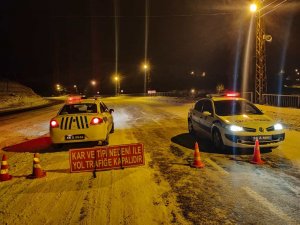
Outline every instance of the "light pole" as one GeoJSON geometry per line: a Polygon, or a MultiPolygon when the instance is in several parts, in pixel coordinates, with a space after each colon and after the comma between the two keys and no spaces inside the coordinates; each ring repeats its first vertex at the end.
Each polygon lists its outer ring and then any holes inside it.
{"type": "Polygon", "coordinates": [[[59,96],[60,93],[61,95],[62,90],[62,86],[60,84],[56,84],[56,90],[59,96]]]}
{"type": "Polygon", "coordinates": [[[119,92],[119,89],[120,79],[118,75],[115,75],[114,79],[115,81],[115,95],[117,96],[119,92]]]}
{"type": "Polygon", "coordinates": [[[75,90],[76,95],[78,93],[78,89],[77,85],[73,85],[73,86],[75,90]]]}
{"type": "Polygon", "coordinates": [[[150,69],[150,67],[148,63],[146,62],[144,62],[142,66],[142,68],[144,72],[144,92],[146,95],[147,91],[147,81],[149,77],[148,72],[150,69]]]}
{"type": "Polygon", "coordinates": [[[95,90],[97,82],[95,81],[97,80],[91,80],[90,82],[92,86],[92,89],[94,93],[93,94],[97,93],[96,92],[95,90]]]}

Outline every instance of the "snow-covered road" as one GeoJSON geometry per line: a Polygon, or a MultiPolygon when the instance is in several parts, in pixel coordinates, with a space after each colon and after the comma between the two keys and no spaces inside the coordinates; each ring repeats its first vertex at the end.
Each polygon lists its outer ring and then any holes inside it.
{"type": "MultiPolygon", "coordinates": [[[[300,224],[300,150],[300,126],[299,109],[287,109],[264,106],[258,106],[265,112],[283,122],[287,126],[286,141],[282,146],[272,151],[262,152],[262,157],[267,163],[259,167],[248,163],[253,153],[243,152],[236,155],[225,152],[216,152],[207,140],[197,139],[200,145],[201,157],[206,166],[202,169],[190,168],[189,164],[193,159],[193,154],[195,139],[187,133],[187,111],[194,103],[182,99],[162,97],[118,97],[102,99],[110,108],[114,108],[115,132],[110,137],[110,144],[115,145],[140,142],[144,144],[147,165],[140,167],[98,172],[96,179],[91,172],[69,174],[69,148],[78,148],[86,145],[69,145],[55,151],[51,146],[41,152],[41,166],[48,173],[45,178],[29,180],[25,176],[31,173],[33,153],[17,153],[0,151],[8,156],[9,172],[14,176],[12,180],[0,183],[0,224],[159,224],[300,224]]],[[[47,136],[49,122],[60,106],[51,107],[4,117],[0,117],[0,147],[2,148],[41,136],[47,136]]]]}

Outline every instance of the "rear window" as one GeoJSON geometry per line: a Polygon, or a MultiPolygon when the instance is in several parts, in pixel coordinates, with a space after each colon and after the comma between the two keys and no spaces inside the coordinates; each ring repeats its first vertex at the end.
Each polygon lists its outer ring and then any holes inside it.
{"type": "Polygon", "coordinates": [[[72,104],[64,105],[59,114],[59,115],[72,114],[89,113],[97,113],[97,105],[92,103],[82,103],[78,104],[72,104]]]}

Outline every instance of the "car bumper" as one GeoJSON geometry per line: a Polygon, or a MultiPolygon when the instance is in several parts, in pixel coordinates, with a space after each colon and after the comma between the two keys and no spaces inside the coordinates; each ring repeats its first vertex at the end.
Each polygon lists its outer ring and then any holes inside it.
{"type": "Polygon", "coordinates": [[[52,128],[54,129],[50,129],[50,135],[52,142],[52,143],[56,144],[69,143],[86,142],[95,141],[104,141],[106,138],[108,134],[106,130],[104,129],[100,129],[94,128],[96,129],[80,130],[62,130],[58,128],[52,128]]]}
{"type": "Polygon", "coordinates": [[[241,148],[251,148],[255,146],[255,143],[256,137],[259,141],[260,147],[263,148],[267,148],[278,147],[280,143],[284,141],[285,137],[285,133],[275,133],[277,134],[259,135],[246,135],[228,134],[224,134],[223,141],[226,146],[241,148]]]}

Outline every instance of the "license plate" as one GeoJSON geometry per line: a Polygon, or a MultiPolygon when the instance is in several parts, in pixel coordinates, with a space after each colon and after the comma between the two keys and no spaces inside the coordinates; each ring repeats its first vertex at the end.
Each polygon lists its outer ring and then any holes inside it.
{"type": "Polygon", "coordinates": [[[272,136],[259,136],[255,137],[253,137],[254,142],[256,139],[257,138],[258,138],[259,141],[268,141],[272,140],[272,136]]]}
{"type": "Polygon", "coordinates": [[[65,140],[81,140],[85,138],[85,135],[83,134],[80,134],[76,135],[67,135],[65,136],[65,140]]]}

